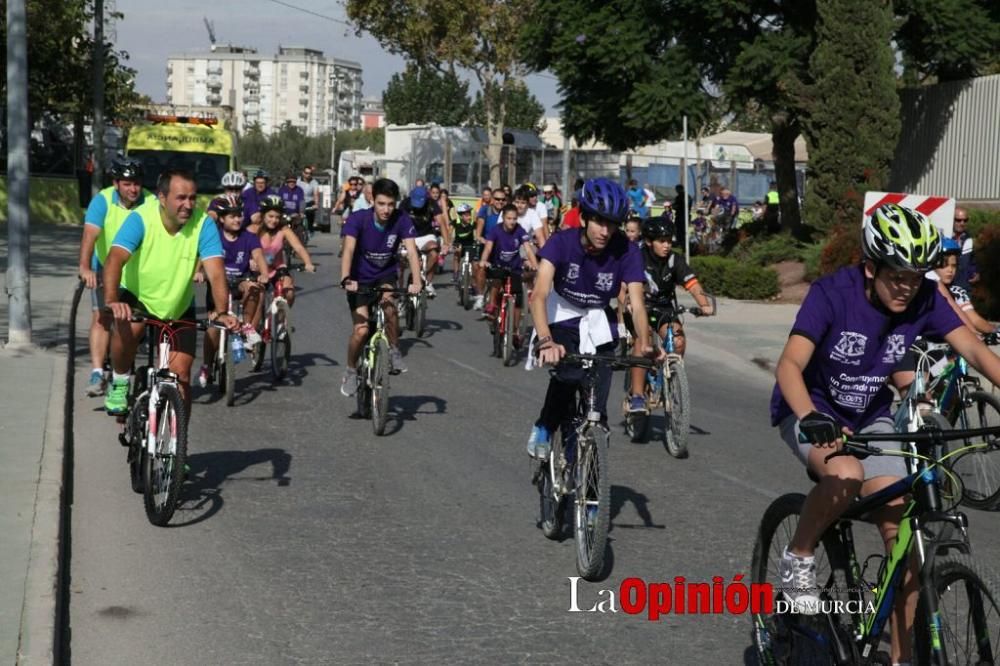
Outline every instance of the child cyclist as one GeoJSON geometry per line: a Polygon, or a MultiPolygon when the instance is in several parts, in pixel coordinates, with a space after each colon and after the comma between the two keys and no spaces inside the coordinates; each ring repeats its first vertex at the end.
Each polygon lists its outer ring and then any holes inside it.
{"type": "MultiPolygon", "coordinates": [[[[816,612],[818,602],[814,550],[821,535],[840,516],[858,494],[870,495],[906,475],[905,461],[899,456],[839,457],[826,460],[828,455],[842,446],[842,434],[894,432],[890,411],[893,396],[887,384],[904,354],[918,335],[941,337],[994,384],[1000,384],[1000,361],[963,323],[924,273],[935,266],[941,255],[941,234],[924,215],[896,205],[884,205],[863,221],[864,262],[860,265],[848,266],[813,283],[799,311],[776,370],[776,384],[771,403],[772,424],[779,427],[783,441],[819,480],[807,496],[794,534],[778,565],[784,594],[806,612],[816,612]]],[[[908,663],[911,657],[909,637],[917,599],[917,579],[910,572],[892,613],[892,663],[908,663]]],[[[901,498],[871,514],[888,549],[893,545],[904,506],[901,498]]]]}
{"type": "MultiPolygon", "coordinates": [[[[521,256],[521,249],[524,249],[529,267],[537,271],[538,266],[528,233],[518,222],[518,208],[514,205],[508,203],[501,211],[502,223],[488,232],[480,266],[485,271],[489,265],[494,269],[506,269],[511,271],[511,289],[515,296],[514,325],[515,331],[519,330],[523,297],[522,274],[524,261],[521,256]]],[[[495,278],[490,280],[488,302],[484,310],[488,318],[494,318],[498,310],[497,302],[501,284],[498,273],[487,272],[488,277],[495,278]]],[[[520,340],[515,336],[514,347],[520,347],[520,340]]]]}
{"type": "MultiPolygon", "coordinates": [[[[645,290],[645,304],[650,323],[661,340],[667,335],[667,326],[672,326],[674,333],[674,352],[683,356],[686,348],[683,326],[675,315],[676,302],[676,288],[680,286],[691,293],[704,315],[713,315],[712,305],[683,255],[672,252],[675,227],[666,217],[657,217],[646,221],[642,226],[643,245],[641,251],[646,281],[645,290]]],[[[647,410],[645,399],[646,370],[641,367],[633,367],[630,372],[631,379],[628,412],[643,413],[647,410]]],[[[620,303],[626,295],[621,294],[620,303]]]]}
{"type": "Polygon", "coordinates": [[[258,232],[267,270],[260,269],[261,274],[266,273],[270,283],[280,280],[284,297],[290,306],[294,305],[295,296],[293,279],[285,263],[283,250],[286,241],[294,251],[305,263],[305,270],[315,273],[315,266],[308,251],[303,246],[294,232],[282,223],[282,217],[284,210],[284,202],[278,195],[267,196],[261,203],[260,210],[263,219],[258,232]]]}
{"type": "Polygon", "coordinates": [[[454,243],[453,264],[453,282],[457,283],[460,277],[459,273],[462,256],[466,251],[473,252],[471,256],[474,261],[477,257],[476,226],[472,218],[472,208],[467,204],[463,203],[456,207],[457,218],[453,224],[453,239],[454,243]]]}
{"type": "Polygon", "coordinates": [[[985,335],[995,332],[995,327],[977,313],[966,289],[955,284],[959,261],[962,251],[961,245],[953,239],[945,238],[942,244],[943,259],[933,273],[928,273],[927,277],[939,281],[939,290],[949,301],[967,326],[976,333],[985,335]]]}
{"type": "MultiPolygon", "coordinates": [[[[224,261],[226,277],[234,300],[241,299],[243,308],[242,333],[250,346],[259,342],[260,338],[253,325],[256,320],[260,303],[261,286],[267,283],[267,275],[251,273],[251,259],[258,267],[266,264],[259,238],[248,230],[242,228],[243,205],[238,194],[230,194],[213,201],[220,228],[220,236],[225,254],[224,261]]],[[[197,379],[203,388],[208,384],[219,341],[219,330],[211,326],[206,332],[203,343],[203,362],[197,379]]],[[[211,312],[217,309],[213,300],[211,289],[207,289],[206,310],[211,312]]],[[[195,281],[202,283],[205,279],[204,272],[200,270],[195,274],[195,281]]]]}

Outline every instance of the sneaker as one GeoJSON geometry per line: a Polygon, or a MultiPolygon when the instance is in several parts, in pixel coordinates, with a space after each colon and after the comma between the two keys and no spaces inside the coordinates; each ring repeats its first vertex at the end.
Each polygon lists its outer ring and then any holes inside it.
{"type": "Polygon", "coordinates": [[[780,578],[780,588],[787,599],[797,606],[798,611],[802,614],[814,615],[818,613],[820,600],[817,595],[816,568],[814,556],[802,557],[791,554],[786,547],[778,564],[778,571],[780,578]]]}
{"type": "Polygon", "coordinates": [[[107,383],[103,371],[94,369],[91,373],[86,391],[86,395],[90,397],[96,397],[104,395],[107,383]]]}
{"type": "Polygon", "coordinates": [[[250,347],[254,346],[263,341],[261,337],[252,324],[245,324],[241,331],[244,337],[246,345],[250,347]]]}
{"type": "Polygon", "coordinates": [[[201,388],[206,388],[208,385],[210,380],[209,375],[209,370],[208,365],[202,364],[199,371],[198,378],[198,383],[201,388]]]}
{"type": "Polygon", "coordinates": [[[484,306],[484,295],[477,295],[475,298],[473,308],[476,310],[482,310],[484,306]]]}
{"type": "Polygon", "coordinates": [[[343,396],[347,397],[351,397],[355,395],[357,390],[357,370],[353,368],[347,368],[343,376],[340,391],[343,396]]]}
{"type": "Polygon", "coordinates": [[[459,272],[453,271],[451,276],[451,280],[452,284],[458,285],[459,283],[460,278],[458,273],[459,272]]]}
{"type": "Polygon", "coordinates": [[[627,411],[632,414],[639,413],[643,414],[648,413],[645,397],[643,396],[633,395],[629,398],[627,411]]]}
{"type": "Polygon", "coordinates": [[[496,305],[491,303],[486,305],[483,311],[484,317],[491,320],[495,319],[497,310],[496,305]]]}
{"type": "Polygon", "coordinates": [[[432,283],[428,282],[425,287],[425,290],[427,293],[428,298],[432,298],[432,299],[436,297],[436,292],[434,287],[432,283]]]}
{"type": "Polygon", "coordinates": [[[516,350],[520,350],[522,346],[523,342],[522,337],[520,334],[515,333],[513,341],[513,348],[516,350]]]}
{"type": "Polygon", "coordinates": [[[547,460],[551,447],[551,434],[544,426],[534,425],[527,444],[527,451],[531,457],[541,460],[547,460]]]}
{"type": "Polygon", "coordinates": [[[390,358],[390,365],[391,369],[390,374],[396,375],[407,372],[408,369],[404,361],[400,350],[396,347],[391,347],[389,352],[390,358]]]}
{"type": "Polygon", "coordinates": [[[127,378],[122,379],[113,379],[109,389],[106,394],[104,403],[107,414],[116,415],[126,413],[128,406],[127,400],[128,398],[129,382],[127,378]]]}

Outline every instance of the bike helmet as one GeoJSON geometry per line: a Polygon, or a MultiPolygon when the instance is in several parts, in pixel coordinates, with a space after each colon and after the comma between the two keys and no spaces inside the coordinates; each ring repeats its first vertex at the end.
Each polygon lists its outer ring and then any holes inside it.
{"type": "Polygon", "coordinates": [[[245,186],[246,180],[242,172],[236,171],[229,171],[223,175],[221,182],[222,188],[241,188],[245,186]]]}
{"type": "Polygon", "coordinates": [[[229,214],[237,214],[242,215],[243,211],[243,203],[239,195],[234,194],[230,194],[217,198],[216,211],[220,217],[229,214]]]}
{"type": "Polygon", "coordinates": [[[960,255],[962,252],[961,244],[950,238],[944,238],[942,242],[942,256],[953,255],[960,255]]]}
{"type": "Polygon", "coordinates": [[[626,221],[629,209],[629,204],[625,190],[617,182],[602,177],[587,180],[581,189],[579,195],[579,207],[583,213],[599,216],[613,222],[620,224],[626,221]]]}
{"type": "Polygon", "coordinates": [[[878,264],[909,271],[924,272],[934,267],[941,253],[942,243],[941,235],[936,226],[923,214],[895,204],[884,204],[877,209],[864,221],[863,248],[865,258],[878,264]]]}
{"type": "Polygon", "coordinates": [[[522,184],[520,189],[525,192],[528,198],[535,196],[538,196],[538,190],[536,186],[531,182],[526,182],[522,184]]]}
{"type": "Polygon", "coordinates": [[[258,169],[254,174],[253,178],[255,179],[260,178],[264,178],[265,180],[269,180],[269,175],[266,171],[262,169],[258,169]]]}
{"type": "Polygon", "coordinates": [[[143,174],[143,168],[140,162],[126,157],[119,157],[114,159],[109,170],[113,180],[121,180],[121,179],[138,181],[142,180],[143,174]]]}
{"type": "Polygon", "coordinates": [[[456,206],[456,210],[458,214],[470,213],[472,212],[472,208],[469,204],[463,203],[456,206]]]}
{"type": "Polygon", "coordinates": [[[284,212],[284,203],[280,196],[276,195],[269,195],[263,198],[260,203],[259,209],[262,214],[272,210],[280,212],[284,212]]]}
{"type": "Polygon", "coordinates": [[[675,228],[673,223],[668,219],[661,217],[648,219],[642,226],[642,235],[647,241],[668,239],[672,241],[675,233],[675,228]]]}
{"type": "Polygon", "coordinates": [[[418,186],[411,191],[409,197],[411,205],[415,208],[420,209],[426,205],[428,197],[428,192],[426,187],[422,186],[418,186]]]}

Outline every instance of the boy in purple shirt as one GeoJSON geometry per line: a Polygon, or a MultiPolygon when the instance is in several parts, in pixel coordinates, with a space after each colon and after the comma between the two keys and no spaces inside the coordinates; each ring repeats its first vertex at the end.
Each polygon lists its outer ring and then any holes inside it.
{"type": "MultiPolygon", "coordinates": [[[[890,411],[892,397],[887,382],[906,383],[896,366],[918,334],[941,337],[994,384],[1000,383],[1000,360],[966,327],[923,273],[936,265],[941,253],[941,234],[924,215],[896,205],[885,205],[876,210],[864,223],[864,264],[846,267],[814,283],[804,301],[776,369],[777,382],[771,403],[771,418],[788,446],[819,480],[805,500],[796,530],[778,565],[785,595],[806,612],[817,612],[814,548],[821,535],[847,508],[855,496],[876,493],[907,474],[899,456],[878,456],[862,460],[848,456],[825,460],[831,452],[842,447],[842,434],[894,432],[890,411]]],[[[910,572],[892,616],[892,663],[910,662],[908,631],[916,603],[917,577],[910,572]]],[[[893,545],[904,506],[902,498],[873,513],[872,519],[879,527],[888,551],[893,545]]]]}
{"type": "Polygon", "coordinates": [[[359,289],[394,287],[398,278],[400,245],[406,248],[412,282],[407,289],[410,294],[418,294],[423,287],[413,221],[406,213],[396,208],[399,197],[399,186],[390,179],[379,179],[372,185],[373,207],[350,214],[344,224],[344,241],[341,262],[342,286],[348,293],[348,301],[353,323],[353,331],[348,344],[347,367],[342,380],[341,393],[350,398],[357,389],[357,361],[368,332],[369,308],[377,302],[385,309],[387,334],[390,341],[390,359],[393,375],[406,371],[398,345],[399,334],[398,317],[394,295],[390,293],[358,294],[359,289]]]}
{"type": "MultiPolygon", "coordinates": [[[[538,266],[528,232],[518,223],[518,208],[512,204],[507,204],[501,211],[502,224],[494,227],[487,233],[483,257],[479,263],[481,269],[486,270],[490,282],[487,305],[484,310],[486,316],[491,319],[496,316],[498,293],[501,286],[500,277],[505,278],[504,271],[511,271],[511,289],[515,296],[514,329],[519,331],[521,311],[523,304],[523,287],[522,283],[523,261],[520,248],[524,248],[530,269],[537,271],[538,266]],[[491,266],[493,271],[487,269],[491,266]]],[[[520,339],[515,335],[514,347],[520,347],[520,339]]]]}

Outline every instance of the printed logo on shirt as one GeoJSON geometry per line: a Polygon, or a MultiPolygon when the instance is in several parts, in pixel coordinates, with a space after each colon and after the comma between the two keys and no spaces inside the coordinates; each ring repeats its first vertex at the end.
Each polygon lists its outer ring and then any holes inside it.
{"type": "Polygon", "coordinates": [[[580,266],[575,263],[570,263],[567,271],[566,280],[570,281],[574,281],[578,279],[580,271],[580,266]]]}
{"type": "Polygon", "coordinates": [[[864,355],[868,337],[860,333],[849,331],[842,331],[840,339],[831,352],[831,358],[836,361],[855,364],[859,363],[859,361],[850,361],[864,355]]]}
{"type": "Polygon", "coordinates": [[[394,245],[397,239],[397,234],[389,234],[386,239],[386,246],[389,247],[395,246],[394,245]]]}
{"type": "Polygon", "coordinates": [[[896,363],[900,361],[905,354],[905,336],[901,334],[893,334],[889,336],[886,345],[886,350],[882,360],[883,363],[896,363]]]}
{"type": "Polygon", "coordinates": [[[614,273],[598,273],[595,288],[602,291],[611,291],[613,287],[613,283],[614,273]]]}

